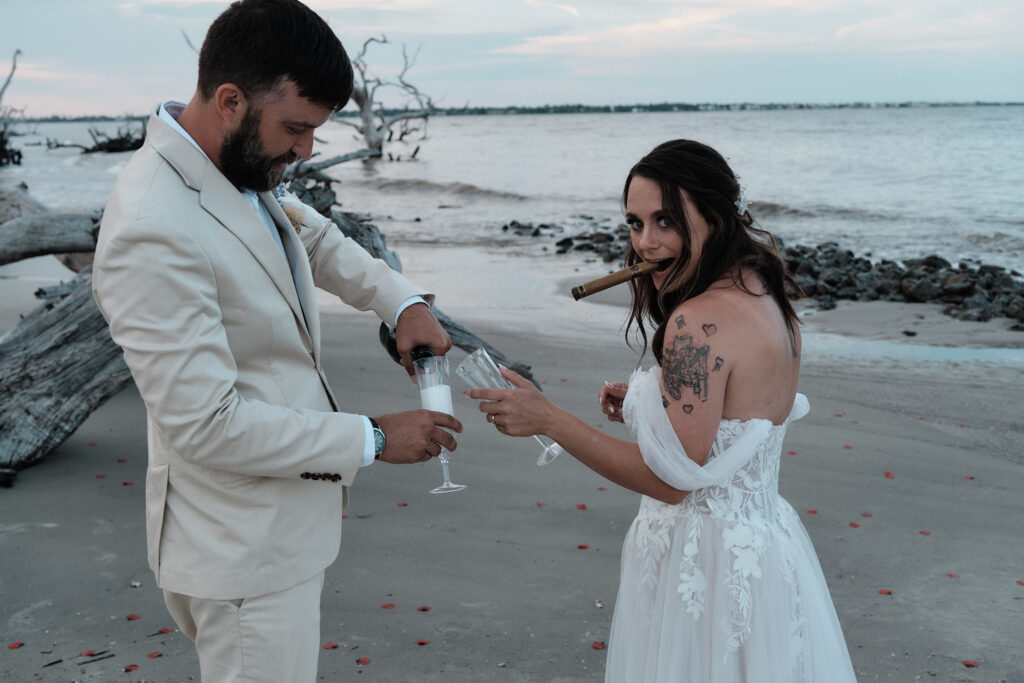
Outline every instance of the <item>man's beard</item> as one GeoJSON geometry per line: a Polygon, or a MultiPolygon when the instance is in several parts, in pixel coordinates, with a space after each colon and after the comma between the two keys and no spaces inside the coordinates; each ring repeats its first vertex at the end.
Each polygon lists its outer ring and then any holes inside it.
{"type": "Polygon", "coordinates": [[[297,156],[290,152],[280,157],[271,158],[266,155],[259,134],[261,111],[256,108],[250,108],[245,114],[238,129],[224,138],[220,150],[220,161],[221,171],[228,180],[237,187],[257,191],[269,191],[281,182],[286,166],[275,168],[276,164],[293,162],[297,156]]]}

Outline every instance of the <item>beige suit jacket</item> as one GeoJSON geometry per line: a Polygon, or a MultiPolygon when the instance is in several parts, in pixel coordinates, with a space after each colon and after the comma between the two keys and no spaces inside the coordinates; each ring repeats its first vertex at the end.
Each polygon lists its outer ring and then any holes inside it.
{"type": "Polygon", "coordinates": [[[270,232],[236,188],[187,140],[154,115],[149,121],[147,139],[120,176],[109,199],[100,230],[93,273],[94,296],[120,347],[147,408],[149,461],[146,485],[148,559],[161,588],[202,598],[234,599],[283,590],[316,574],[336,559],[340,543],[342,507],[364,453],[364,423],[359,415],[341,412],[321,367],[320,329],[314,284],[362,311],[370,309],[390,323],[403,300],[424,293],[329,224],[294,230],[270,192],[259,196],[277,223],[289,257],[299,264],[296,280],[270,232]],[[303,291],[304,313],[295,287],[303,291]]]}

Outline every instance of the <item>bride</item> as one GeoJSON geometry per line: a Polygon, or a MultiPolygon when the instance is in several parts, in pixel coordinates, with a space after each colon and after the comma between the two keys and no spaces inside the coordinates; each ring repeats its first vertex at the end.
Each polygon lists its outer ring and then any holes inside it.
{"type": "Polygon", "coordinates": [[[468,393],[501,433],[516,436],[546,434],[595,472],[644,496],[622,549],[621,577],[609,641],[606,682],[693,682],[839,683],[856,681],[842,632],[815,551],[794,509],[777,494],[780,456],[787,425],[808,413],[807,399],[797,392],[801,353],[799,322],[784,289],[792,281],[769,233],[758,228],[741,197],[737,178],[720,153],[698,142],[677,139],[658,146],[637,163],[628,174],[623,197],[631,236],[625,262],[654,261],[662,268],[635,280],[627,335],[635,324],[646,352],[648,325],[654,330],[650,342],[657,365],[601,390],[600,402],[609,419],[627,423],[637,443],[620,440],[590,426],[548,401],[532,384],[510,370],[501,370],[517,390],[475,389],[468,393]]]}

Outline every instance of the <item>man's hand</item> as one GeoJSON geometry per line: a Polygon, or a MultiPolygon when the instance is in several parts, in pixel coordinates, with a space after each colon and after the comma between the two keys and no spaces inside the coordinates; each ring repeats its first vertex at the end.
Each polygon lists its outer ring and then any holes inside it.
{"type": "Polygon", "coordinates": [[[407,307],[398,318],[396,330],[396,344],[402,363],[410,377],[414,377],[414,371],[410,354],[412,349],[419,346],[428,346],[438,356],[445,355],[452,346],[451,339],[426,304],[418,303],[407,307]]]}
{"type": "Polygon", "coordinates": [[[385,436],[385,447],[379,459],[394,464],[422,462],[438,455],[442,446],[449,451],[455,451],[457,444],[455,437],[443,427],[453,430],[458,433],[462,432],[462,424],[453,417],[443,413],[423,409],[381,416],[375,418],[385,436]]]}

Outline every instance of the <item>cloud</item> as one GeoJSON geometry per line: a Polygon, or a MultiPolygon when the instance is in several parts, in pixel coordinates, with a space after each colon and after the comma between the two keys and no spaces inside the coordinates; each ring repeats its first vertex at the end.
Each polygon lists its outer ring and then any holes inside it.
{"type": "Polygon", "coordinates": [[[954,8],[938,5],[929,13],[916,8],[891,7],[884,14],[843,26],[835,32],[835,42],[845,48],[887,51],[946,50],[972,50],[1003,47],[1020,47],[1020,30],[1024,25],[1024,5],[1017,4],[984,8],[979,5],[954,8]]]}
{"type": "Polygon", "coordinates": [[[84,72],[63,70],[51,67],[42,62],[19,62],[14,77],[14,82],[24,81],[51,82],[62,82],[75,85],[75,87],[92,87],[103,79],[95,74],[84,72]]]}
{"type": "Polygon", "coordinates": [[[579,10],[571,6],[543,0],[525,0],[527,4],[537,6],[551,6],[578,17],[580,14],[579,10]]]}

